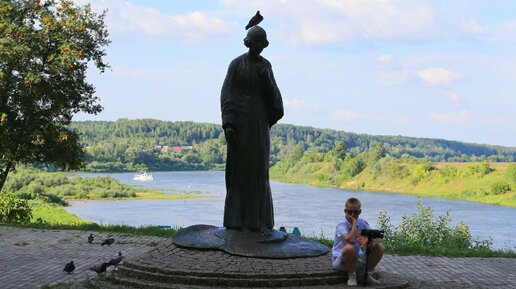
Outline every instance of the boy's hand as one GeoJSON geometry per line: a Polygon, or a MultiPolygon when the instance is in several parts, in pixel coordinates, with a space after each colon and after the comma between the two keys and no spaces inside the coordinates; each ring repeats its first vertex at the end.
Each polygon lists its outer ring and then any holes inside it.
{"type": "Polygon", "coordinates": [[[352,216],[347,213],[345,215],[350,223],[352,223],[353,226],[356,222],[356,219],[352,216]]]}

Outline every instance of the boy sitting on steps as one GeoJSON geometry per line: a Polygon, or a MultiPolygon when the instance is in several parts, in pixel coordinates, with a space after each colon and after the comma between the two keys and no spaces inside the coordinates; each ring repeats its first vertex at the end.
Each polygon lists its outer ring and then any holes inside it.
{"type": "MultiPolygon", "coordinates": [[[[362,229],[372,229],[364,219],[358,217],[361,213],[361,202],[356,198],[349,198],[346,202],[344,212],[346,217],[337,224],[332,254],[333,255],[332,266],[333,270],[347,271],[349,277],[347,282],[348,286],[357,286],[356,271],[356,265],[359,263],[365,263],[365,252],[361,249],[362,241],[364,245],[367,244],[366,237],[362,237],[360,233],[362,229]]],[[[371,285],[380,285],[381,282],[373,278],[371,274],[375,267],[380,261],[383,256],[384,251],[384,247],[377,238],[371,241],[367,272],[368,272],[367,283],[371,285]]]]}

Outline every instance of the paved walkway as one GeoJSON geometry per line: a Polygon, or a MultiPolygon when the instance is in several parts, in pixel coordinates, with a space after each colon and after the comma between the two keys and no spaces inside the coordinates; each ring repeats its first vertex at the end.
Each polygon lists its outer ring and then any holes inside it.
{"type": "MultiPolygon", "coordinates": [[[[87,244],[87,237],[90,232],[70,230],[42,230],[0,226],[0,288],[12,289],[21,288],[39,288],[46,284],[52,284],[82,280],[94,277],[95,273],[88,270],[92,265],[103,261],[107,261],[120,250],[128,258],[134,257],[148,251],[159,243],[165,241],[166,238],[93,232],[95,239],[93,244],[87,244]],[[68,275],[62,271],[65,264],[72,259],[77,267],[73,275],[68,275]],[[108,237],[115,237],[115,244],[108,246],[101,246],[100,242],[108,237]]],[[[410,288],[516,288],[516,258],[456,258],[386,255],[380,264],[378,270],[386,274],[399,277],[410,282],[410,288]]],[[[122,288],[103,283],[102,288],[122,288]]],[[[340,286],[324,286],[316,288],[343,288],[340,286]]],[[[178,285],[177,288],[192,288],[186,285],[178,285]]],[[[210,287],[195,286],[195,288],[214,288],[210,287]]]]}

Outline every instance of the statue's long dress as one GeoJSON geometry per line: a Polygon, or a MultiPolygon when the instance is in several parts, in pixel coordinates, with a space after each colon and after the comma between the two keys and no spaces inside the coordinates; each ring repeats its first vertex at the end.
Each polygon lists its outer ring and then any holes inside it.
{"type": "Polygon", "coordinates": [[[265,227],[271,229],[274,225],[273,205],[268,173],[270,146],[270,127],[283,117],[283,106],[280,92],[275,82],[270,63],[261,56],[257,61],[269,68],[270,73],[268,78],[259,75],[256,64],[247,53],[233,60],[230,65],[222,88],[221,97],[222,120],[224,128],[233,127],[236,133],[236,141],[228,143],[226,170],[226,194],[224,216],[224,228],[247,228],[255,230],[265,227]]]}

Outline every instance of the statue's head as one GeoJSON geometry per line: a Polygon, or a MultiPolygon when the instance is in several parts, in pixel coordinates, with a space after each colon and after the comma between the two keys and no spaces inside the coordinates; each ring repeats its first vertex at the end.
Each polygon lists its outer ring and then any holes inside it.
{"type": "Polygon", "coordinates": [[[259,54],[264,48],[266,48],[269,44],[265,30],[259,26],[252,26],[248,31],[246,38],[244,38],[244,45],[252,50],[256,50],[259,54]]]}

